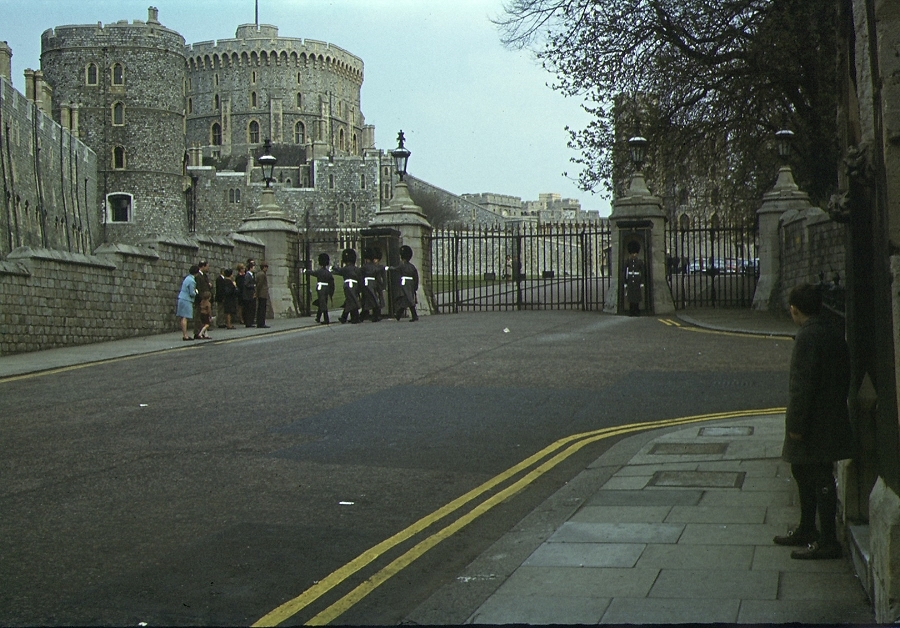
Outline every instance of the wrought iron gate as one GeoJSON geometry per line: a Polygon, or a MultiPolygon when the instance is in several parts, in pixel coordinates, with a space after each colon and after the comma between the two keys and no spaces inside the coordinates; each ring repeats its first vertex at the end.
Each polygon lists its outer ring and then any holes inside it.
{"type": "MultiPolygon", "coordinates": [[[[294,284],[297,288],[297,292],[294,296],[298,311],[301,315],[308,316],[312,313],[312,301],[315,297],[315,287],[316,279],[302,272],[308,268],[316,268],[318,255],[327,252],[333,265],[340,265],[341,252],[347,248],[357,249],[358,254],[361,236],[359,227],[346,229],[331,229],[319,231],[312,231],[301,235],[299,242],[298,261],[298,266],[296,270],[296,280],[294,284]]],[[[343,304],[343,293],[338,282],[338,289],[335,294],[335,307],[343,304]]]]}
{"type": "Polygon", "coordinates": [[[716,214],[709,219],[691,218],[684,214],[675,224],[669,224],[667,228],[667,265],[666,274],[676,308],[708,306],[741,307],[750,307],[759,275],[758,236],[756,225],[722,225],[716,214]]]}
{"type": "Polygon", "coordinates": [[[602,310],[606,291],[610,282],[609,271],[610,231],[607,224],[547,224],[524,223],[513,226],[434,230],[432,237],[432,289],[436,308],[442,312],[457,312],[466,310],[554,309],[602,310]]]}

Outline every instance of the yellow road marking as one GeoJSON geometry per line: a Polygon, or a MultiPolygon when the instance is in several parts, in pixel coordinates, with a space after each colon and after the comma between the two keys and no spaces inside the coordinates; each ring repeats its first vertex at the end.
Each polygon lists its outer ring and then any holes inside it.
{"type": "Polygon", "coordinates": [[[460,508],[491,488],[510,478],[551,453],[568,445],[566,449],[553,456],[511,485],[486,500],[458,519],[416,545],[307,622],[308,625],[324,625],[334,620],[382,584],[434,547],[494,507],[524,489],[538,478],[587,445],[610,437],[640,431],[707,421],[750,416],[762,416],[784,413],[784,408],[708,414],[607,428],[570,436],[561,439],[435,512],[421,519],[404,530],[375,546],[292,600],[286,602],[257,621],[253,626],[278,626],[387,551],[460,508]]]}

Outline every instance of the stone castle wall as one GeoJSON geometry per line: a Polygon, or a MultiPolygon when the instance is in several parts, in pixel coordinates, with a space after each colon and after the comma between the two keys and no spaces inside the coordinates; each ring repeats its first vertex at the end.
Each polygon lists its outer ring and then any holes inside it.
{"type": "Polygon", "coordinates": [[[37,247],[77,253],[89,253],[103,241],[103,232],[96,210],[98,202],[97,157],[93,151],[38,110],[34,102],[28,100],[5,80],[0,80],[0,201],[0,260],[17,247],[37,247]]]}
{"type": "Polygon", "coordinates": [[[53,89],[53,116],[95,150],[98,156],[98,174],[101,202],[109,204],[109,194],[122,194],[130,198],[131,206],[127,214],[116,214],[110,205],[102,214],[110,240],[134,244],[155,233],[186,233],[184,158],[184,94],[185,76],[184,39],[180,34],[161,26],[152,8],[148,21],[122,21],[105,25],[74,25],[57,27],[43,32],[41,62],[44,79],[53,89]]]}
{"type": "Polygon", "coordinates": [[[118,244],[101,245],[93,254],[72,253],[36,247],[21,247],[10,253],[0,265],[0,355],[92,343],[173,331],[179,327],[174,309],[182,281],[191,265],[204,258],[209,261],[211,274],[249,258],[262,259],[265,249],[261,242],[252,237],[236,235],[232,238],[202,238],[198,240],[171,238],[142,243],[140,247],[118,244]]]}
{"type": "Polygon", "coordinates": [[[837,276],[845,288],[846,266],[846,225],[832,221],[823,211],[815,208],[806,212],[789,212],[782,218],[781,237],[781,302],[787,310],[789,293],[793,287],[805,282],[816,284],[822,279],[830,283],[837,276]]]}

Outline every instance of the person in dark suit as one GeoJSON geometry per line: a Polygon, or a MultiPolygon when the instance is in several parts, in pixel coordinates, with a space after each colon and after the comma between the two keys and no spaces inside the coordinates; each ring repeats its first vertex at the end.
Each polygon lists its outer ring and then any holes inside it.
{"type": "Polygon", "coordinates": [[[404,315],[405,311],[408,307],[411,315],[411,323],[419,320],[416,307],[417,301],[417,293],[419,285],[419,277],[417,269],[411,262],[413,251],[408,245],[402,245],[400,249],[401,264],[390,268],[396,278],[395,285],[397,297],[394,302],[395,317],[399,322],[404,315]]]}
{"type": "Polygon", "coordinates": [[[267,306],[269,297],[268,280],[267,276],[268,266],[267,262],[263,261],[260,265],[260,270],[255,274],[256,294],[257,309],[256,310],[256,324],[257,328],[266,328],[270,327],[266,323],[267,306]]]}
{"type": "Polygon", "coordinates": [[[316,323],[330,324],[328,306],[329,300],[333,297],[335,290],[335,284],[333,275],[329,269],[330,261],[330,256],[326,253],[321,253],[318,257],[319,268],[314,270],[306,268],[305,273],[317,279],[316,288],[317,297],[314,303],[317,307],[316,323]]]}
{"type": "Polygon", "coordinates": [[[247,259],[247,269],[243,281],[243,287],[241,297],[242,302],[243,318],[246,327],[253,327],[255,322],[256,308],[256,283],[254,275],[255,269],[255,261],[251,259],[247,259]]]}
{"type": "MultiPolygon", "coordinates": [[[[198,263],[199,271],[196,277],[196,282],[197,294],[212,293],[212,287],[209,278],[209,265],[206,260],[202,260],[198,263]]],[[[199,309],[200,303],[200,299],[196,299],[194,305],[194,339],[200,338],[201,330],[203,327],[201,320],[199,309]]]]}
{"type": "Polygon", "coordinates": [[[809,284],[802,284],[791,291],[789,299],[791,317],[801,327],[794,340],[789,376],[789,397],[785,418],[785,438],[781,457],[790,464],[798,488],[801,512],[799,525],[785,535],[773,538],[777,545],[806,546],[791,553],[793,559],[831,559],[841,557],[842,553],[836,530],[837,498],[833,467],[835,461],[850,458],[854,453],[852,428],[849,417],[847,402],[850,378],[849,353],[842,329],[821,316],[822,298],[820,290],[809,284]],[[820,532],[816,527],[816,513],[819,518],[820,532]]]}

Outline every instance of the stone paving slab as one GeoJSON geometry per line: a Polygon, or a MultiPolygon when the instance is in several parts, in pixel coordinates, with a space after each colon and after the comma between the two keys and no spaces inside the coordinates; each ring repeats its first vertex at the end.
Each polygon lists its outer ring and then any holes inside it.
{"type": "Polygon", "coordinates": [[[614,491],[600,490],[586,500],[585,506],[605,506],[609,505],[624,506],[696,505],[704,495],[702,490],[684,490],[660,489],[652,491],[614,491]]]}
{"type": "Polygon", "coordinates": [[[685,624],[696,623],[701,616],[704,623],[735,623],[739,615],[740,600],[694,599],[685,600],[679,599],[615,598],[609,605],[600,622],[602,624],[685,624]]]}
{"type": "Polygon", "coordinates": [[[555,543],[549,542],[540,547],[525,561],[524,566],[551,567],[603,567],[626,568],[634,567],[645,548],[645,544],[619,543],[593,543],[589,544],[575,543],[555,543]]]}
{"type": "Polygon", "coordinates": [[[597,523],[661,523],[665,522],[682,523],[678,521],[667,521],[673,508],[668,506],[607,506],[603,507],[583,507],[569,521],[574,522],[597,523]]]}
{"type": "Polygon", "coordinates": [[[744,571],[750,571],[754,556],[754,548],[746,546],[735,546],[723,545],[699,546],[677,545],[648,545],[641,555],[636,565],[645,568],[686,570],[701,570],[713,565],[729,570],[744,571]]]}
{"type": "Polygon", "coordinates": [[[601,568],[576,568],[530,567],[521,566],[498,590],[496,594],[510,598],[513,604],[516,598],[543,596],[566,598],[598,596],[603,597],[646,597],[656,581],[659,574],[659,570],[636,568],[627,569],[601,568]]]}
{"type": "Polygon", "coordinates": [[[497,595],[488,600],[471,618],[469,623],[498,625],[511,624],[537,624],[541,625],[564,624],[597,624],[607,609],[612,599],[592,596],[559,598],[543,595],[533,596],[523,599],[497,595]]]}
{"type": "Polygon", "coordinates": [[[779,573],[775,571],[768,572],[740,570],[727,570],[710,566],[710,568],[691,570],[662,569],[649,594],[650,597],[686,599],[707,599],[711,598],[732,599],[777,599],[779,584],[779,573]]]}
{"type": "Polygon", "coordinates": [[[726,524],[690,523],[685,525],[684,532],[679,541],[681,545],[771,545],[773,537],[781,532],[777,526],[766,524],[726,524]]]}
{"type": "Polygon", "coordinates": [[[656,523],[592,523],[568,521],[555,533],[549,538],[548,543],[677,543],[686,526],[678,524],[656,523]]]}
{"type": "Polygon", "coordinates": [[[859,624],[874,625],[874,619],[864,604],[850,605],[842,601],[815,600],[742,600],[737,623],[748,624],[776,624],[795,623],[812,625],[835,624],[859,624]]]}
{"type": "Polygon", "coordinates": [[[764,506],[742,507],[730,507],[696,506],[692,507],[680,506],[674,506],[664,521],[668,523],[698,523],[721,524],[736,524],[740,523],[753,524],[761,524],[766,523],[767,510],[764,506]]]}

